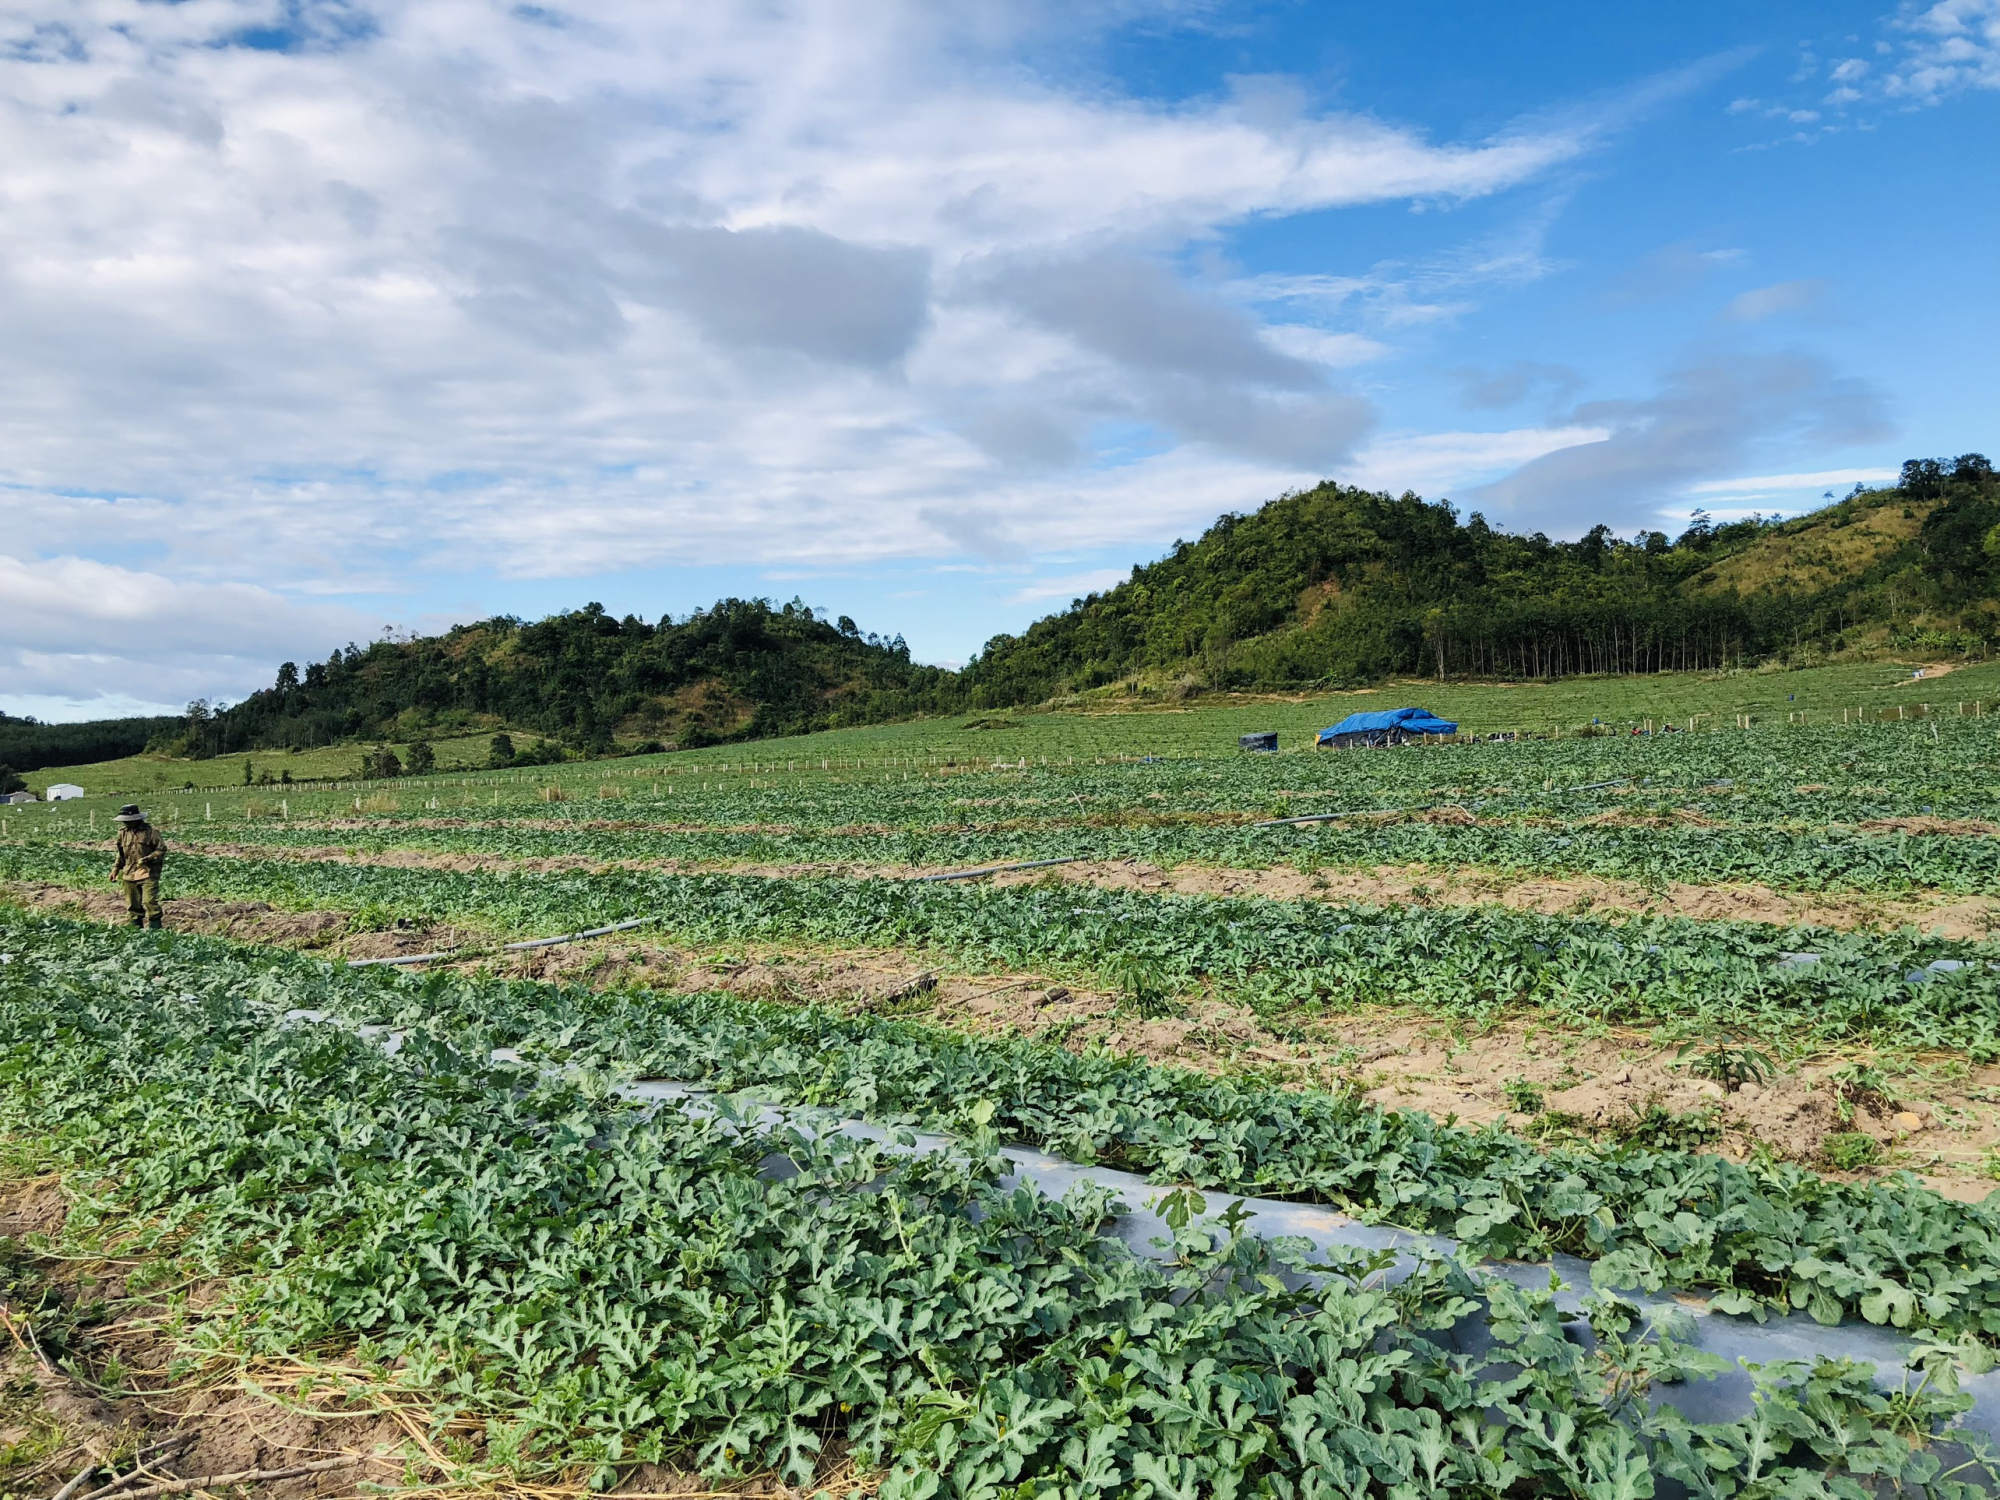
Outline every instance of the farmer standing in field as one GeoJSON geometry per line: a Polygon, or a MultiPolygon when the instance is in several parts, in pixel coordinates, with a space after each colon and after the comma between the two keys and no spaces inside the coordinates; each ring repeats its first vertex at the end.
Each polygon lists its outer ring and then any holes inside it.
{"type": "Polygon", "coordinates": [[[138,804],[126,804],[115,817],[121,828],[117,837],[117,859],[110,877],[125,884],[130,925],[161,928],[163,924],[159,887],[160,874],[165,860],[165,844],[159,833],[147,822],[138,804]]]}

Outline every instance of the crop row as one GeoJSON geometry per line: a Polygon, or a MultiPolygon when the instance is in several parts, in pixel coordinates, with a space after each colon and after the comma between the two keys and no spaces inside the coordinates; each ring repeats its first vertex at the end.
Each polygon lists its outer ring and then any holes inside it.
{"type": "MultiPolygon", "coordinates": [[[[813,808],[829,821],[874,821],[869,804],[993,797],[1060,813],[1079,795],[1093,809],[1146,809],[1148,802],[1202,810],[1261,808],[1272,798],[1305,791],[1351,794],[1351,806],[1401,805],[1419,801],[1488,799],[1496,813],[1593,810],[1628,802],[1629,790],[1600,784],[1627,777],[1683,807],[1741,809],[1749,822],[1804,817],[1830,821],[1934,812],[1942,816],[1980,816],[2000,805],[2000,718],[1850,728],[1788,728],[1736,733],[1434,745],[1368,752],[1309,751],[1272,756],[1236,753],[1233,743],[1211,742],[1201,754],[1110,761],[1033,755],[942,774],[935,760],[890,758],[845,766],[790,754],[784,744],[745,747],[749,754],[719,764],[704,757],[663,757],[621,768],[573,766],[543,775],[539,781],[587,791],[601,782],[670,783],[676,795],[711,802],[737,791],[767,793],[801,809],[786,822],[814,827],[813,808]]],[[[511,788],[515,796],[533,796],[533,784],[511,788]]]]}
{"type": "Polygon", "coordinates": [[[664,829],[620,818],[621,809],[598,804],[570,824],[484,819],[440,827],[413,821],[334,825],[261,820],[228,826],[198,824],[193,834],[272,849],[337,847],[370,855],[402,849],[523,859],[571,858],[721,864],[969,866],[1062,857],[1104,860],[1136,859],[1168,867],[1188,863],[1244,868],[1355,869],[1419,864],[1442,870],[1472,867],[1522,874],[1594,876],[1657,883],[1753,882],[1784,890],[1984,894],[2000,886],[2000,838],[1747,828],[1432,823],[1410,819],[1369,819],[1279,828],[1175,822],[977,827],[835,832],[763,828],[664,829]]]}
{"type": "MultiPolygon", "coordinates": [[[[418,1031],[395,1056],[341,1028],[286,1022],[286,1011],[336,998],[370,1009],[351,975],[194,941],[0,918],[0,1119],[18,1152],[67,1174],[82,1202],[68,1232],[172,1257],[210,1290],[178,1335],[209,1357],[354,1350],[353,1365],[424,1394],[436,1415],[484,1419],[486,1484],[590,1465],[600,1486],[642,1461],[696,1466],[715,1479],[761,1470],[806,1487],[840,1454],[888,1471],[884,1498],[1238,1494],[1317,1500],[1363,1494],[1643,1497],[1668,1480],[1705,1495],[1733,1495],[1748,1481],[1787,1495],[1857,1494],[1885,1479],[1944,1500],[1970,1500],[1920,1438],[1969,1402],[1931,1384],[1893,1406],[1851,1365],[1761,1374],[1760,1403],[1741,1421],[1697,1427],[1641,1399],[1646,1382],[1715,1370],[1670,1342],[1630,1341],[1617,1304],[1597,1304],[1598,1353],[1563,1338],[1550,1298],[1492,1286],[1498,1343],[1482,1355],[1447,1354],[1443,1333],[1473,1308],[1468,1272],[1443,1263],[1390,1290],[1334,1268],[1323,1286],[1288,1291],[1297,1258],[1222,1226],[1183,1230],[1170,1265],[1138,1261],[1095,1234],[1104,1199],[999,1192],[993,1156],[892,1158],[852,1141],[744,1136],[671,1111],[652,1117],[525,1069],[488,1067],[466,1033],[418,1031]],[[760,1170],[775,1147],[799,1172],[776,1182],[760,1170]]],[[[1925,1320],[1962,1318],[1966,1295],[1927,1296],[1925,1320]]]]}
{"type": "MultiPolygon", "coordinates": [[[[518,934],[561,932],[637,916],[657,916],[670,939],[693,944],[769,943],[914,948],[969,968],[1055,967],[1110,978],[1149,998],[1211,984],[1263,1007],[1411,1003],[1460,1014],[1531,1005],[1571,1019],[1661,1023],[1679,1032],[1745,1030],[1805,1043],[1855,1037],[2000,1054],[2000,944],[1946,939],[1913,932],[1849,932],[1653,917],[1614,921],[1480,908],[1371,907],[1253,899],[1165,896],[1049,884],[994,889],[875,880],[610,872],[553,875],[441,871],[300,861],[180,857],[171,868],[176,892],[356,913],[365,922],[451,922],[518,934]]],[[[102,880],[102,856],[53,846],[0,846],[0,877],[90,886],[102,880]]]]}
{"type": "Polygon", "coordinates": [[[2000,1211],[1947,1201],[1906,1177],[1882,1185],[1833,1183],[1795,1166],[1635,1148],[1560,1148],[1543,1152],[1500,1128],[1474,1131],[1338,1095],[1162,1067],[1100,1050],[1079,1056],[1049,1043],[964,1036],[923,1024],[715,995],[581,989],[444,975],[419,985],[346,988],[336,1007],[352,1021],[422,1028],[476,1049],[503,1045],[550,1064],[596,1068],[618,1077],[664,1077],[906,1125],[970,1133],[990,1123],[1004,1139],[1198,1188],[1327,1202],[1372,1220],[1456,1237],[1485,1257],[1535,1260],[1561,1250],[1592,1258],[1598,1285],[1715,1291],[1724,1310],[1806,1307],[1823,1322],[1846,1315],[2000,1337],[2000,1211]]]}
{"type": "MultiPolygon", "coordinates": [[[[1852,729],[1793,729],[1633,740],[1620,738],[1437,746],[1369,752],[1317,752],[1271,756],[1228,753],[1151,761],[1028,760],[1025,765],[944,771],[930,760],[889,758],[866,769],[820,770],[820,761],[786,756],[781,744],[721,764],[675,756],[384,784],[373,817],[423,817],[438,812],[493,818],[559,815],[608,791],[639,817],[726,826],[772,823],[815,832],[858,825],[915,826],[1045,820],[1118,820],[1181,813],[1259,816],[1327,810],[1452,804],[1476,809],[1483,819],[1581,818],[1609,811],[1691,811],[1727,824],[1814,827],[1905,817],[1991,818],[2000,812],[2000,718],[1852,729]],[[548,788],[560,788],[570,807],[544,801],[548,788]]],[[[274,810],[281,797],[296,815],[320,816],[351,808],[356,794],[265,787],[200,795],[199,803],[160,793],[170,805],[225,809],[250,799],[274,810]]],[[[47,813],[17,811],[23,827],[47,813]]],[[[282,770],[282,756],[260,769],[282,770]]]]}

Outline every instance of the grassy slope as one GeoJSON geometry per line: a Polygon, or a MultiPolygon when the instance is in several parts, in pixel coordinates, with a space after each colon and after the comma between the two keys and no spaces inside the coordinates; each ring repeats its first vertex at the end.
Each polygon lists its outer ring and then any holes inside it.
{"type": "Polygon", "coordinates": [[[1221,696],[1183,704],[1138,706],[1122,701],[1043,712],[1017,710],[965,714],[673,756],[676,765],[783,761],[791,757],[950,754],[963,759],[1069,755],[1215,754],[1232,752],[1239,733],[1276,728],[1286,748],[1309,744],[1312,733],[1355,711],[1413,705],[1427,706],[1471,732],[1572,730],[1598,718],[1619,729],[1634,722],[1706,714],[1728,728],[1740,712],[1783,723],[1785,713],[1805,711],[1816,723],[1839,722],[1843,709],[1917,713],[1921,704],[1954,716],[1962,699],[1969,715],[1978,700],[1989,714],[2000,706],[2000,662],[1959,669],[1942,678],[1912,679],[1913,665],[1877,662],[1773,673],[1569,679],[1554,685],[1399,682],[1356,692],[1302,696],[1221,696]],[[1014,727],[965,728],[980,722],[1014,727]]]}
{"type": "MultiPolygon", "coordinates": [[[[51,784],[65,783],[81,786],[91,794],[144,793],[180,788],[191,781],[198,790],[236,790],[258,795],[260,789],[244,788],[244,762],[252,764],[254,776],[291,774],[295,781],[353,778],[368,746],[353,744],[290,753],[274,750],[232,754],[195,762],[145,754],[91,764],[50,768],[23,777],[38,796],[51,784]]],[[[490,731],[432,742],[441,771],[456,771],[483,766],[489,753],[490,731]]],[[[521,750],[540,742],[537,734],[513,731],[514,742],[521,750]]]]}
{"type": "MultiPolygon", "coordinates": [[[[1579,727],[1597,717],[1616,729],[1638,721],[1708,715],[1703,726],[1729,728],[1739,712],[1782,724],[1787,713],[1804,712],[1812,723],[1839,722],[1843,711],[1934,713],[2000,709],[2000,662],[1913,680],[1910,664],[1876,662],[1781,672],[1572,679],[1551,685],[1393,683],[1377,689],[1308,697],[1225,697],[1172,705],[1103,704],[1040,712],[973,713],[606,763],[594,762],[501,773],[514,782],[588,790],[613,775],[662,765],[687,775],[749,764],[815,770],[821,760],[939,757],[972,763],[1000,759],[1233,753],[1239,733],[1276,728],[1286,749],[1309,745],[1312,732],[1358,710],[1418,704],[1458,720],[1468,732],[1579,727]]],[[[69,780],[94,794],[64,815],[104,810],[126,795],[162,795],[192,779],[204,798],[274,803],[283,790],[242,786],[243,755],[192,763],[140,757],[48,772],[28,779],[37,790],[53,781],[69,780]]],[[[359,758],[358,746],[293,754],[252,753],[257,771],[290,769],[296,781],[313,776],[352,777],[359,758]]],[[[443,774],[461,774],[484,765],[486,735],[436,743],[443,774]]],[[[401,782],[398,797],[425,796],[423,780],[401,782]]],[[[309,793],[299,807],[326,800],[309,793]]]]}
{"type": "Polygon", "coordinates": [[[1807,515],[1773,530],[1695,578],[1694,587],[1700,590],[1731,590],[1745,594],[1770,588],[1812,594],[1846,579],[1860,576],[1917,537],[1925,517],[1939,502],[1905,502],[1899,493],[1885,492],[1863,496],[1807,515]]]}

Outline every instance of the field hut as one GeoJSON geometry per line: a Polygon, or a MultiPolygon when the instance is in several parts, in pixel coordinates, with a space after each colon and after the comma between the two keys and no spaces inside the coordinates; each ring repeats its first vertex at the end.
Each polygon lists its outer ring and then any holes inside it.
{"type": "Polygon", "coordinates": [[[1456,734],[1458,726],[1455,722],[1442,720],[1425,708],[1408,707],[1385,711],[1360,712],[1350,715],[1339,723],[1318,733],[1315,743],[1321,747],[1344,748],[1373,748],[1403,744],[1429,736],[1456,734]]]}
{"type": "Polygon", "coordinates": [[[34,794],[29,791],[17,791],[0,798],[0,802],[9,805],[32,803],[37,800],[34,794]]]}
{"type": "Polygon", "coordinates": [[[80,799],[86,795],[85,790],[79,786],[67,783],[55,783],[46,788],[44,796],[46,801],[51,802],[80,799]]]}

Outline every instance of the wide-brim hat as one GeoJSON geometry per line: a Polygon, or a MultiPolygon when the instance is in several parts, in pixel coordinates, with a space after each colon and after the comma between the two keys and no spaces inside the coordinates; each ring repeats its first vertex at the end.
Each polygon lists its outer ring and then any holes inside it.
{"type": "Polygon", "coordinates": [[[115,815],[115,820],[121,822],[139,822],[145,820],[143,812],[137,804],[126,804],[120,808],[119,812],[115,815]]]}

